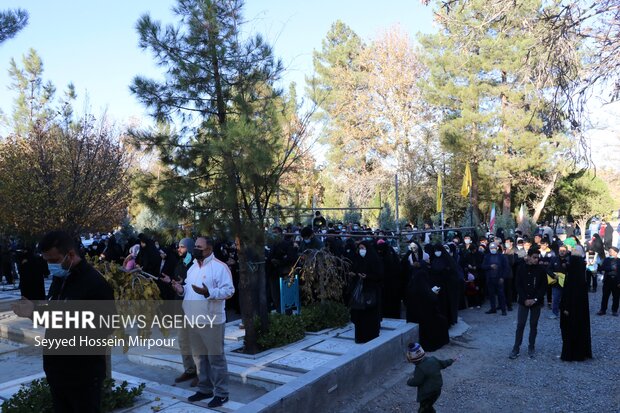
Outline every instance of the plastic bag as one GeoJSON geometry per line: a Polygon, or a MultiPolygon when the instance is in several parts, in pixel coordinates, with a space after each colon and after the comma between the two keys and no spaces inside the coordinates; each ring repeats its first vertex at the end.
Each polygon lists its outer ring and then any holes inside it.
{"type": "Polygon", "coordinates": [[[366,304],[364,299],[363,288],[363,279],[359,278],[351,294],[349,305],[351,309],[357,310],[366,309],[366,304]]]}

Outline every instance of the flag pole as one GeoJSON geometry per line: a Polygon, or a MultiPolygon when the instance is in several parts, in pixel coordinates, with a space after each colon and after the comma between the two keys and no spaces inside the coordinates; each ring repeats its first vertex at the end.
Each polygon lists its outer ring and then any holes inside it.
{"type": "Polygon", "coordinates": [[[444,156],[442,167],[442,175],[441,196],[441,212],[440,219],[441,233],[442,245],[445,241],[444,235],[445,236],[443,229],[444,229],[444,191],[443,180],[445,177],[445,158],[444,156]]]}

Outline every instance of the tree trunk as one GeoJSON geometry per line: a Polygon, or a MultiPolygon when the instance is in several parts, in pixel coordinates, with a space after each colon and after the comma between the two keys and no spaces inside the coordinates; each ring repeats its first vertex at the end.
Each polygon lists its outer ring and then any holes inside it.
{"type": "Polygon", "coordinates": [[[534,213],[532,219],[534,222],[538,222],[541,214],[545,206],[547,200],[555,187],[555,184],[559,174],[558,172],[555,172],[550,181],[545,187],[543,192],[543,196],[540,201],[536,204],[534,213]]]}
{"type": "Polygon", "coordinates": [[[242,317],[245,328],[244,346],[247,353],[254,354],[260,351],[257,340],[257,330],[254,316],[259,315],[261,328],[268,328],[268,312],[266,294],[266,280],[264,260],[264,235],[261,228],[257,224],[256,228],[244,228],[244,237],[238,235],[236,239],[242,246],[238,244],[239,270],[240,277],[239,286],[239,294],[242,317]]]}
{"type": "Polygon", "coordinates": [[[479,204],[479,195],[478,172],[478,163],[472,163],[471,166],[472,181],[471,194],[471,202],[474,214],[479,217],[481,216],[480,211],[478,206],[479,204]]]}
{"type": "Polygon", "coordinates": [[[503,184],[503,195],[502,214],[505,215],[509,215],[511,212],[511,184],[510,179],[507,179],[503,184]]]}
{"type": "Polygon", "coordinates": [[[585,219],[575,219],[575,221],[580,228],[580,236],[581,242],[584,247],[585,250],[586,248],[586,234],[587,224],[589,219],[587,218],[585,219]]]}

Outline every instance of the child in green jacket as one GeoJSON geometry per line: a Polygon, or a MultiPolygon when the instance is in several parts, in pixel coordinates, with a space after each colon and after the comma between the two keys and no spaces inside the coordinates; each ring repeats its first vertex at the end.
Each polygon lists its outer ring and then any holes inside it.
{"type": "Polygon", "coordinates": [[[426,356],[424,351],[419,343],[412,343],[408,345],[407,357],[408,361],[416,365],[414,375],[407,381],[407,385],[414,387],[418,387],[417,400],[420,404],[418,413],[435,413],[433,405],[440,396],[443,383],[441,370],[453,364],[456,359],[440,360],[432,356],[426,356]]]}

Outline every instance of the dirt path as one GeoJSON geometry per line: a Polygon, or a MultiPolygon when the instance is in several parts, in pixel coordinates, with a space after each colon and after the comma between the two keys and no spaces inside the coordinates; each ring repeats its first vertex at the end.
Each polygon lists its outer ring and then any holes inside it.
{"type": "MultiPolygon", "coordinates": [[[[594,359],[584,362],[562,362],[559,357],[562,347],[559,320],[550,320],[551,311],[546,308],[542,311],[539,325],[537,343],[537,358],[531,359],[526,356],[526,344],[522,346],[520,358],[513,360],[507,359],[514,340],[516,324],[516,309],[507,316],[483,314],[486,308],[460,311],[459,315],[471,327],[469,331],[435,353],[438,358],[461,357],[457,363],[443,371],[444,385],[442,395],[435,406],[438,412],[499,412],[503,413],[544,412],[578,412],[607,413],[620,412],[620,317],[594,315],[600,306],[601,290],[597,294],[590,293],[592,342],[594,359]]],[[[402,365],[398,366],[379,379],[369,382],[366,388],[339,401],[334,407],[333,412],[406,412],[417,411],[418,405],[415,401],[416,389],[406,386],[406,380],[412,374],[414,367],[404,361],[402,365]]],[[[527,343],[529,329],[527,325],[523,343],[527,343]]]]}

